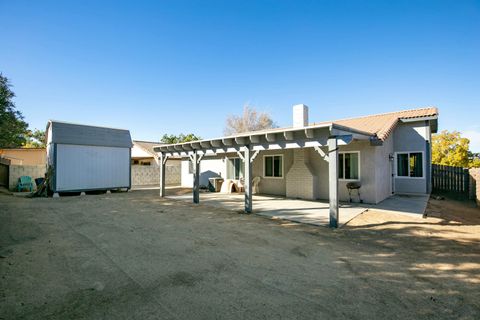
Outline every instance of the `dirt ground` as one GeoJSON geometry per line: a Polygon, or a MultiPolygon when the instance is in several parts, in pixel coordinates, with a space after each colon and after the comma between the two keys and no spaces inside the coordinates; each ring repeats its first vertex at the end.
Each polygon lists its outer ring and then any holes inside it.
{"type": "Polygon", "coordinates": [[[122,193],[43,199],[19,198],[0,194],[0,319],[480,319],[480,210],[467,203],[445,200],[432,200],[427,210],[428,219],[415,218],[370,211],[359,216],[339,230],[267,219],[261,216],[240,214],[223,209],[158,198],[156,190],[122,193]]]}

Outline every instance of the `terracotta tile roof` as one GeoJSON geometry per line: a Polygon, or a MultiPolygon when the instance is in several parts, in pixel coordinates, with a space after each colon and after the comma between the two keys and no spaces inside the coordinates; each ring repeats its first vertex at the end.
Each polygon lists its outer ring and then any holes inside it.
{"type": "MultiPolygon", "coordinates": [[[[427,107],[429,108],[424,108],[400,111],[366,116],[360,117],[330,121],[333,123],[374,134],[381,140],[385,140],[395,128],[398,122],[402,119],[409,119],[434,116],[438,116],[438,109],[435,107],[427,107]]],[[[320,123],[315,123],[315,125],[322,124],[320,123]]]]}

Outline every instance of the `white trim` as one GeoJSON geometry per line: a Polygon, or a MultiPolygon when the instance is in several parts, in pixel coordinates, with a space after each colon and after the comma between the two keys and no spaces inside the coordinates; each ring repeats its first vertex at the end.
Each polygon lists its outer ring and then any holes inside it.
{"type": "MultiPolygon", "coordinates": [[[[285,178],[284,169],[284,155],[282,154],[265,154],[267,155],[263,155],[263,159],[262,163],[263,169],[263,178],[268,179],[283,179],[285,178]],[[265,172],[266,168],[265,163],[265,158],[268,157],[274,157],[276,156],[280,156],[282,159],[281,177],[270,176],[266,176],[265,172]]],[[[272,160],[272,174],[273,172],[273,164],[274,162],[272,160]]]]}
{"type": "Polygon", "coordinates": [[[425,152],[423,151],[397,151],[399,152],[394,152],[394,178],[399,179],[404,179],[419,180],[426,179],[426,174],[425,169],[426,171],[426,165],[425,152]],[[412,153],[421,153],[422,155],[422,177],[411,177],[410,174],[410,167],[408,170],[408,176],[398,176],[398,154],[407,154],[408,156],[408,161],[410,161],[410,154],[412,153]]]}
{"type": "MultiPolygon", "coordinates": [[[[340,155],[341,154],[353,153],[357,153],[358,155],[358,178],[356,179],[352,179],[338,178],[339,181],[352,182],[361,180],[361,152],[359,151],[342,151],[337,153],[340,155]]],[[[343,157],[343,162],[344,160],[343,167],[343,176],[345,176],[345,157],[343,157]]]]}

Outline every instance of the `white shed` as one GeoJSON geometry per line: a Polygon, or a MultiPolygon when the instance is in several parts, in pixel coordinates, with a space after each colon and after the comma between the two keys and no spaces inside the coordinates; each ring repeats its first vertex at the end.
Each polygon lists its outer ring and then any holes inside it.
{"type": "Polygon", "coordinates": [[[52,188],[54,193],[118,189],[131,187],[131,173],[130,158],[132,142],[129,130],[83,125],[49,120],[46,131],[47,139],[47,166],[52,175],[52,188]]]}

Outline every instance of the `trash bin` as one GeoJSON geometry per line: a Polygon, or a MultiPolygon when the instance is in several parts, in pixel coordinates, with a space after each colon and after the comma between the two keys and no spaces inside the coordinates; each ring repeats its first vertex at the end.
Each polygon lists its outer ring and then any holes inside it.
{"type": "Polygon", "coordinates": [[[212,186],[214,190],[214,192],[220,192],[222,184],[223,184],[224,180],[223,178],[219,177],[215,177],[213,178],[209,178],[209,181],[212,186]]]}

